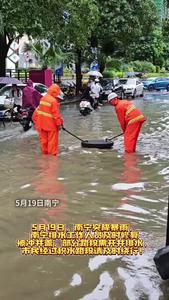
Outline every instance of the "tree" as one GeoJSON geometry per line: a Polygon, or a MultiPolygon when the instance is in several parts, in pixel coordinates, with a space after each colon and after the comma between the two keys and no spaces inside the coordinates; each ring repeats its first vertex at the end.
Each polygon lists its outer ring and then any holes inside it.
{"type": "Polygon", "coordinates": [[[62,33],[63,44],[65,49],[70,49],[75,55],[76,77],[76,82],[77,94],[81,87],[81,63],[83,58],[83,54],[88,46],[92,31],[96,28],[98,20],[98,9],[95,3],[95,0],[73,0],[68,2],[65,8],[67,14],[67,18],[62,33]]]}
{"type": "Polygon", "coordinates": [[[42,38],[46,38],[50,37],[50,28],[55,28],[56,32],[63,24],[63,14],[65,2],[60,0],[54,1],[56,0],[33,0],[35,1],[29,0],[25,1],[19,0],[1,0],[0,7],[0,14],[1,18],[0,27],[0,76],[5,76],[5,62],[9,48],[11,44],[14,40],[23,36],[23,34],[27,34],[28,36],[42,38]]]}
{"type": "Polygon", "coordinates": [[[43,45],[43,41],[38,41],[31,41],[28,43],[24,43],[23,50],[22,48],[23,53],[30,51],[34,53],[39,63],[42,67],[44,69],[45,69],[49,66],[53,68],[62,61],[66,62],[68,58],[68,54],[67,53],[63,53],[61,49],[58,47],[56,48],[55,46],[57,45],[53,45],[49,44],[49,48],[47,49],[45,49],[43,45]]]}
{"type": "Polygon", "coordinates": [[[104,53],[106,56],[111,55],[118,58],[124,57],[128,61],[132,60],[133,43],[137,44],[137,41],[142,37],[147,37],[152,34],[153,30],[158,26],[158,17],[156,7],[153,0],[134,0],[118,0],[120,1],[112,0],[97,0],[98,5],[100,13],[99,24],[97,32],[93,33],[96,42],[95,45],[100,47],[100,52],[104,53]]]}
{"type": "Polygon", "coordinates": [[[150,34],[152,35],[140,37],[136,43],[134,43],[130,46],[130,50],[132,54],[131,60],[139,60],[143,61],[145,60],[149,61],[155,65],[157,65],[161,67],[163,66],[164,58],[166,50],[166,43],[164,42],[164,38],[161,30],[160,28],[155,30],[150,34]]]}

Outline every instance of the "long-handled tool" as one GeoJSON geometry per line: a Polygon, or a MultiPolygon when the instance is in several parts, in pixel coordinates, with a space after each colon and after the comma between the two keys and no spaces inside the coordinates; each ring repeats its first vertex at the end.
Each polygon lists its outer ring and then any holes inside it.
{"type": "Polygon", "coordinates": [[[112,140],[118,137],[123,135],[125,133],[120,133],[122,134],[119,134],[111,138],[107,138],[106,140],[112,140]]]}
{"type": "Polygon", "coordinates": [[[82,142],[86,142],[80,138],[66,129],[66,128],[62,126],[62,129],[68,133],[76,138],[82,142]]]}
{"type": "MultiPolygon", "coordinates": [[[[114,143],[112,140],[114,138],[118,137],[119,135],[114,137],[110,139],[100,140],[83,140],[77,136],[66,129],[67,128],[62,127],[62,129],[79,140],[81,141],[81,146],[85,148],[95,148],[104,149],[108,149],[112,148],[112,147],[114,143]]],[[[121,133],[120,135],[122,135],[121,133]]]]}
{"type": "Polygon", "coordinates": [[[156,267],[162,279],[165,280],[169,279],[169,195],[168,197],[168,204],[167,221],[166,239],[166,247],[159,249],[154,257],[154,261],[156,265],[156,267]]]}

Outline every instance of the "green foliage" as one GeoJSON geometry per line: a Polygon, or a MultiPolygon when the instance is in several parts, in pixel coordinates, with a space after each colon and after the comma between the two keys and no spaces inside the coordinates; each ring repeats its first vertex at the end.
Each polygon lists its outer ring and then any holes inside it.
{"type": "MultiPolygon", "coordinates": [[[[146,73],[143,77],[143,78],[147,78],[160,77],[164,76],[164,74],[162,73],[146,73]]],[[[169,77],[169,73],[165,73],[165,77],[169,77]]]]}
{"type": "Polygon", "coordinates": [[[149,71],[154,72],[155,67],[146,61],[147,60],[160,67],[166,65],[165,61],[169,56],[169,44],[168,40],[169,32],[169,20],[165,20],[161,30],[158,24],[160,24],[154,0],[137,0],[133,1],[129,0],[68,0],[29,0],[25,1],[21,0],[1,0],[0,7],[0,42],[6,41],[6,45],[1,47],[0,52],[7,51],[12,41],[16,38],[26,34],[38,42],[31,47],[35,51],[44,66],[56,64],[63,60],[67,65],[75,59],[75,54],[79,54],[82,62],[86,60],[89,62],[92,59],[90,46],[94,47],[98,47],[98,57],[102,72],[106,66],[109,76],[113,76],[119,72],[125,72],[134,70],[139,71],[149,71]],[[52,46],[44,56],[40,42],[41,39],[48,39],[52,46]],[[134,64],[123,64],[124,59],[127,62],[134,61],[134,64]],[[106,57],[111,56],[106,63],[106,57]]]}
{"type": "Polygon", "coordinates": [[[98,5],[100,9],[100,13],[99,26],[97,31],[95,32],[100,50],[107,55],[111,55],[112,54],[117,57],[123,57],[129,61],[133,59],[133,53],[131,50],[131,45],[136,44],[140,38],[151,35],[154,30],[158,24],[158,20],[159,21],[157,12],[156,7],[153,0],[139,0],[135,1],[123,0],[116,1],[118,0],[97,0],[98,5]]]}
{"type": "Polygon", "coordinates": [[[103,77],[106,78],[113,78],[115,73],[110,69],[108,69],[103,72],[103,77]]]}
{"type": "Polygon", "coordinates": [[[123,78],[124,76],[124,72],[120,71],[117,71],[113,69],[108,69],[104,71],[103,74],[104,78],[118,78],[116,77],[123,78]]]}
{"type": "Polygon", "coordinates": [[[160,66],[156,66],[156,72],[159,73],[161,69],[160,66]]]}
{"type": "Polygon", "coordinates": [[[0,11],[0,34],[3,34],[4,30],[4,26],[3,21],[2,14],[0,11]]]}
{"type": "Polygon", "coordinates": [[[133,71],[140,72],[154,72],[156,71],[156,67],[150,62],[144,61],[133,61],[129,63],[131,64],[130,65],[133,69],[133,71]]]}
{"type": "Polygon", "coordinates": [[[64,45],[69,46],[69,48],[71,44],[72,49],[84,50],[84,49],[87,45],[88,40],[90,39],[92,30],[96,27],[98,20],[98,9],[96,5],[94,0],[71,0],[73,1],[68,1],[65,10],[69,16],[64,26],[63,31],[61,29],[61,38],[63,41],[64,45]]]}
{"type": "Polygon", "coordinates": [[[63,62],[67,63],[68,60],[70,55],[66,53],[63,53],[60,48],[55,46],[56,45],[51,45],[49,49],[45,52],[44,51],[43,45],[40,41],[36,41],[36,42],[25,43],[23,47],[23,52],[31,51],[34,52],[39,62],[42,66],[42,68],[46,68],[49,66],[53,68],[58,64],[61,62],[63,62]]]}
{"type": "Polygon", "coordinates": [[[165,62],[165,66],[166,70],[169,70],[169,60],[168,58],[165,62]]]}
{"type": "Polygon", "coordinates": [[[60,24],[64,22],[62,16],[64,8],[65,1],[57,0],[57,2],[54,0],[33,0],[35,1],[29,0],[24,1],[20,0],[1,0],[1,12],[3,20],[4,28],[5,32],[7,32],[11,38],[16,36],[16,34],[23,35],[25,32],[33,37],[37,37],[37,36],[41,37],[50,36],[50,31],[49,29],[53,28],[58,29],[60,24]]]}
{"type": "Polygon", "coordinates": [[[126,63],[127,64],[122,64],[121,69],[122,72],[124,73],[128,72],[132,72],[133,71],[133,67],[126,63]]]}
{"type": "Polygon", "coordinates": [[[106,68],[108,69],[112,68],[116,70],[120,71],[121,67],[121,61],[118,59],[111,59],[110,57],[106,63],[106,68]]]}

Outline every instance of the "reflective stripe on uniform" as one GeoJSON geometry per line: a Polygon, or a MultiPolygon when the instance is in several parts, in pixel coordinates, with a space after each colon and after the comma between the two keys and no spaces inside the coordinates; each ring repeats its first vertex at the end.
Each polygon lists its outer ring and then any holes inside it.
{"type": "Polygon", "coordinates": [[[37,109],[37,113],[44,116],[52,118],[53,118],[55,117],[51,114],[38,110],[37,109]]]}
{"type": "Polygon", "coordinates": [[[51,103],[44,101],[40,101],[40,105],[51,107],[51,103]]]}
{"type": "Polygon", "coordinates": [[[125,115],[127,116],[129,113],[136,109],[137,108],[133,105],[131,105],[128,110],[127,110],[125,115]]]}
{"type": "Polygon", "coordinates": [[[140,115],[135,118],[131,119],[128,123],[128,125],[133,124],[133,123],[142,119],[144,119],[144,116],[142,115],[140,115]]]}

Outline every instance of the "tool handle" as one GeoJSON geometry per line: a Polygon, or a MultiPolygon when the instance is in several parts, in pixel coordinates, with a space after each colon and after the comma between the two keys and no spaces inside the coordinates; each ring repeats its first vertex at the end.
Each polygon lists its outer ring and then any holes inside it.
{"type": "Polygon", "coordinates": [[[69,131],[64,127],[62,125],[62,129],[68,133],[82,142],[84,142],[84,140],[83,140],[69,131]]]}
{"type": "Polygon", "coordinates": [[[115,136],[111,138],[107,138],[106,140],[112,140],[118,137],[123,135],[125,133],[121,133],[121,134],[115,136]]]}
{"type": "Polygon", "coordinates": [[[166,246],[169,246],[169,195],[168,197],[168,205],[167,218],[167,224],[166,237],[166,246]]]}

